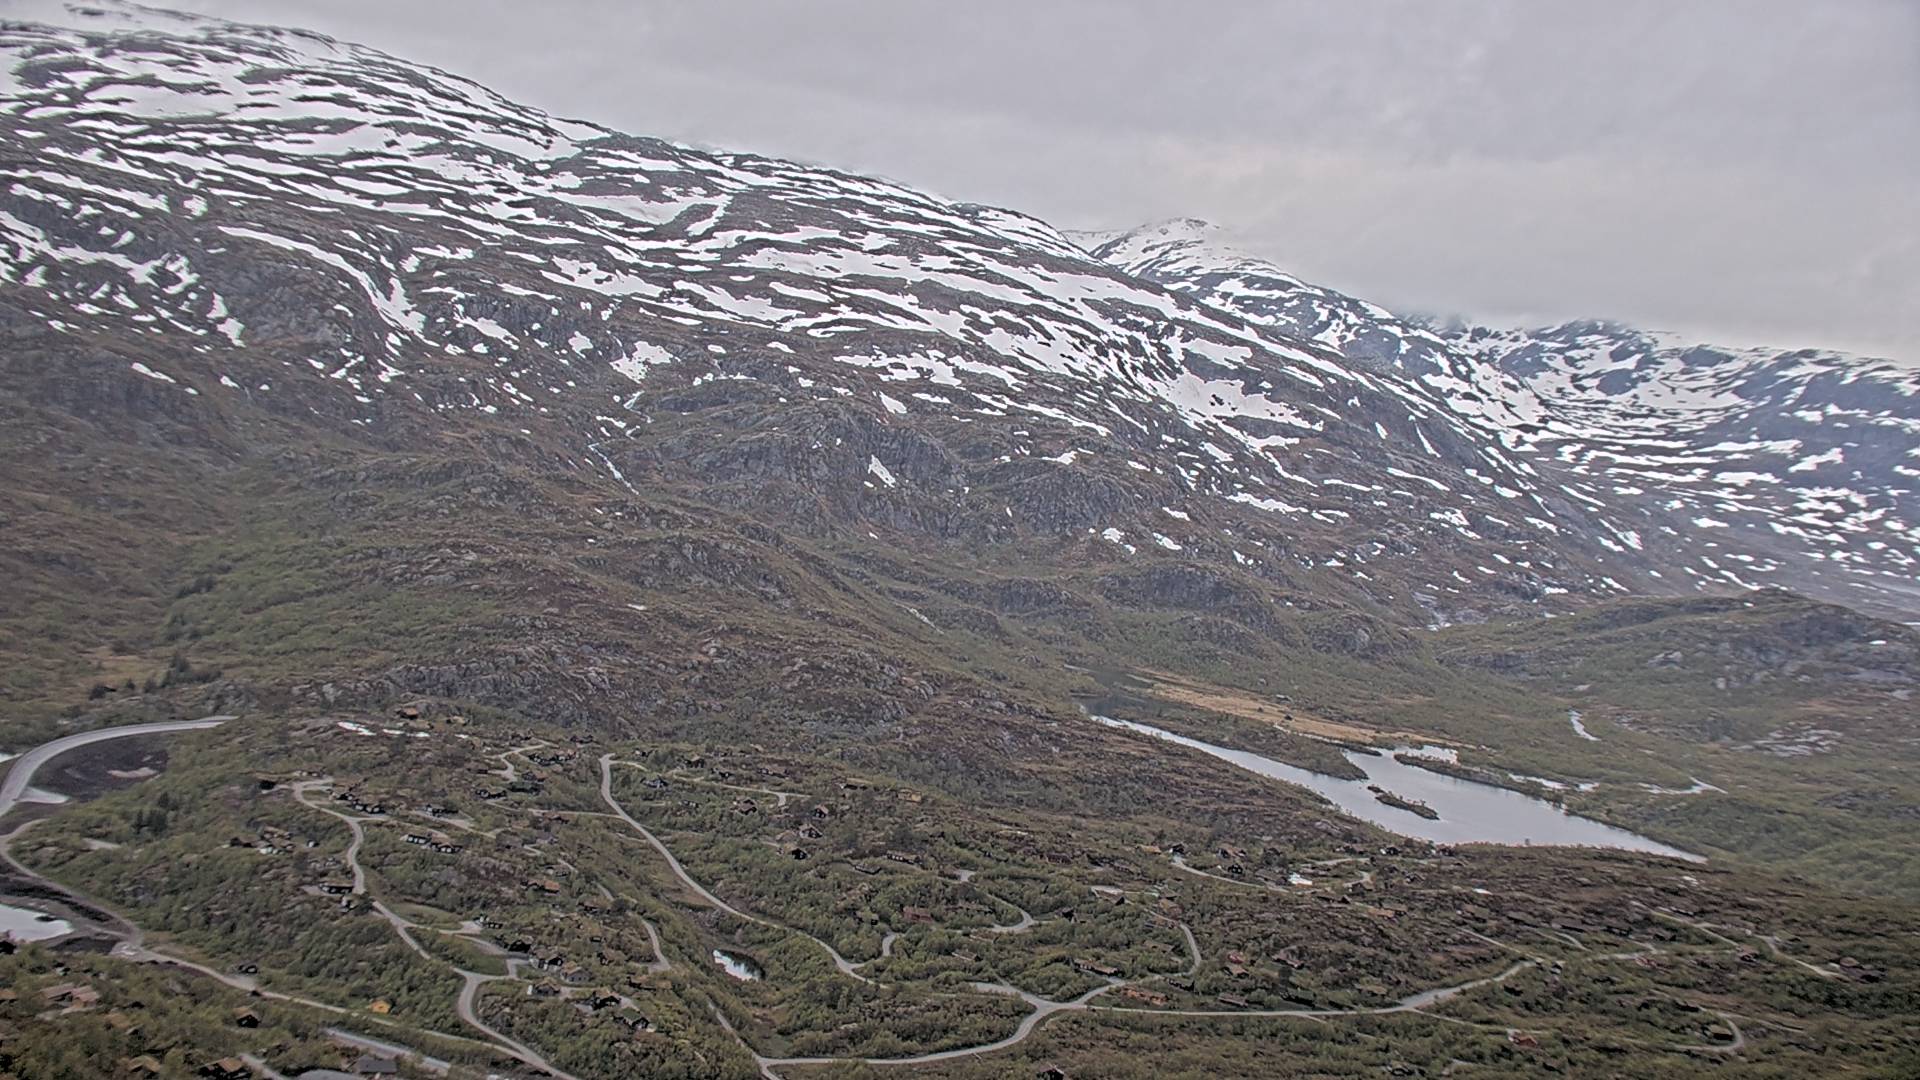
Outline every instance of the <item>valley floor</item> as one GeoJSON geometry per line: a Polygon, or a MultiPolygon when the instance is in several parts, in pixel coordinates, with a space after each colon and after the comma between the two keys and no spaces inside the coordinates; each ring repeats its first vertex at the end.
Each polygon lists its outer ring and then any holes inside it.
{"type": "MultiPolygon", "coordinates": [[[[294,725],[302,756],[332,758],[329,774],[244,767],[240,785],[177,783],[227,772],[247,758],[187,732],[225,722],[220,741],[258,747],[272,724],[216,717],[172,728],[173,762],[162,776],[14,827],[3,841],[16,888],[73,917],[72,944],[32,945],[8,960],[33,965],[90,941],[112,946],[103,961],[167,967],[305,1015],[317,1041],[352,1049],[353,1026],[427,1072],[514,1063],[536,1074],[586,1080],[641,1061],[705,1060],[713,1074],[800,1077],[882,1068],[940,1075],[1002,1075],[1017,1062],[1109,1076],[1101,1042],[1161,1031],[1169,1070],[1200,1048],[1230,1064],[1251,1046],[1296,1061],[1370,1057],[1381,1024],[1394,1061],[1434,1069],[1465,1059],[1516,1072],[1551,1063],[1580,1075],[1623,1060],[1685,1072],[1724,1059],[1766,1069],[1813,1051],[1806,1032],[1887,1031],[1887,1023],[1814,1004],[1835,994],[1879,1002],[1904,976],[1886,963],[1826,955],[1828,936],[1799,915],[1724,896],[1717,871],[1620,854],[1462,852],[1392,844],[1291,863],[1317,875],[1312,886],[1228,876],[1215,860],[1097,830],[1078,839],[1076,856],[1039,850],[1069,834],[994,825],[920,790],[884,787],[820,764],[714,748],[614,747],[598,752],[566,740],[370,718],[294,725]],[[383,981],[418,990],[365,1005],[339,974],[298,959],[340,933],[361,940],[383,981]],[[234,935],[188,913],[240,892],[288,909],[282,933],[234,935]],[[1571,902],[1510,891],[1537,855],[1567,869],[1579,890],[1606,888],[1571,902]],[[200,901],[158,906],[160,880],[211,860],[200,901]],[[126,805],[167,806],[167,837],[127,837],[126,805]],[[1427,959],[1351,950],[1357,939],[1426,941],[1427,959]],[[717,948],[751,960],[760,978],[734,980],[709,957],[717,948]],[[1351,1026],[1337,1051],[1299,1038],[1325,1023],[1351,1026]],[[433,748],[429,768],[402,764],[379,746],[433,748]],[[428,793],[462,771],[478,780],[469,798],[428,793]],[[1010,833],[1039,844],[996,855],[1010,833]]],[[[9,790],[65,749],[116,736],[156,736],[153,725],[58,741],[16,763],[9,790]]],[[[271,1043],[213,1036],[214,1047],[278,1069],[271,1043]]],[[[1221,857],[1259,860],[1224,844],[1221,857]]]]}

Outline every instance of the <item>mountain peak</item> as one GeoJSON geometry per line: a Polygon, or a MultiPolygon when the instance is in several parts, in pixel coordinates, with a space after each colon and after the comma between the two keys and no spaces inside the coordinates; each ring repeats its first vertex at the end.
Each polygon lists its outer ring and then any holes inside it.
{"type": "Polygon", "coordinates": [[[1219,226],[1207,220],[1195,217],[1175,217],[1141,225],[1127,233],[1133,236],[1150,236],[1165,239],[1207,240],[1221,230],[1219,226]]]}
{"type": "Polygon", "coordinates": [[[1291,582],[1304,573],[1385,606],[1428,595],[1459,606],[1573,592],[1729,588],[1754,583],[1896,590],[1910,582],[1914,554],[1905,538],[1912,400],[1884,380],[1806,364],[1668,363],[1663,343],[1474,330],[1464,342],[1220,245],[1211,222],[1173,217],[1119,233],[1063,235],[1041,221],[835,170],[676,145],[556,119],[448,74],[354,46],[316,48],[257,29],[186,19],[172,35],[141,14],[137,49],[118,47],[117,34],[0,25],[0,56],[21,60],[18,83],[0,96],[0,131],[40,156],[33,183],[0,192],[0,242],[18,334],[82,355],[122,353],[109,378],[198,423],[241,408],[368,438],[403,441],[424,430],[504,429],[626,492],[649,469],[677,474],[697,496],[728,504],[817,505],[823,532],[883,519],[935,541],[1078,537],[1101,559],[1169,560],[1291,582]],[[1655,443],[1678,433],[1699,445],[1682,455],[1655,443]],[[749,418],[751,438],[714,439],[749,418]]]}

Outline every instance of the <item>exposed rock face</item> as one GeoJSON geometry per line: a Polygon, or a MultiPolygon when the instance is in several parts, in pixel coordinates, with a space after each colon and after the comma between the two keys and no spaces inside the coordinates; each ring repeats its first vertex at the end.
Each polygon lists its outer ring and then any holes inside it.
{"type": "Polygon", "coordinates": [[[1269,328],[1327,345],[1367,372],[1411,378],[1444,397],[1463,425],[1425,432],[1443,458],[1459,452],[1445,441],[1471,431],[1497,442],[1538,477],[1556,521],[1591,516],[1594,542],[1629,564],[1661,572],[1651,589],[1770,584],[1909,616],[1919,608],[1915,494],[1920,465],[1920,375],[1911,368],[1819,350],[1723,349],[1609,323],[1580,322],[1529,331],[1404,320],[1361,300],[1300,281],[1271,264],[1219,248],[1205,222],[1174,221],[1119,234],[1083,235],[1077,239],[1109,262],[1269,328]]]}
{"type": "MultiPolygon", "coordinates": [[[[283,455],[294,474],[335,452],[471,448],[465,511],[552,513],[549,485],[733,511],[772,530],[750,548],[641,542],[618,557],[629,582],[710,581],[778,603],[801,602],[761,553],[783,533],[1033,567],[1032,577],[1091,569],[1107,601],[1231,620],[1209,635],[1280,634],[1286,608],[1352,611],[1330,648],[1377,651],[1396,625],[1454,622],[1632,590],[1670,592],[1776,581],[1898,607],[1915,565],[1905,517],[1916,383],[1829,355],[1764,366],[1715,353],[1613,355],[1599,374],[1590,333],[1516,341],[1430,331],[1248,260],[1217,260],[1185,227],[1077,243],[1040,221],[826,169],[673,145],[549,117],[446,74],[315,36],[128,9],[33,6],[0,29],[0,58],[13,73],[0,107],[11,184],[0,191],[0,369],[17,404],[83,418],[155,447],[236,462],[283,455]],[[1706,370],[1731,404],[1684,431],[1649,401],[1706,370]],[[1804,408],[1861,424],[1862,439],[1772,415],[1816,392],[1804,408]]],[[[1072,606],[1038,588],[980,597],[970,625],[1031,605],[1072,606]]],[[[350,484],[341,505],[370,499],[350,484]]]]}

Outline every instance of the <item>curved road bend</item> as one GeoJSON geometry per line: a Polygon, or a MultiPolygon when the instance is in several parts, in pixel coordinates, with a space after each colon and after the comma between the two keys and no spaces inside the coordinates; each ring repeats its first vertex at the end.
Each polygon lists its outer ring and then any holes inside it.
{"type": "Polygon", "coordinates": [[[293,786],[293,797],[303,806],[339,819],[348,825],[352,839],[343,856],[352,874],[352,893],[365,898],[373,912],[390,924],[404,944],[427,960],[448,965],[462,978],[462,985],[455,1002],[456,1013],[461,1020],[490,1038],[495,1048],[517,1058],[524,1064],[564,1080],[577,1080],[572,1075],[552,1064],[531,1047],[508,1036],[486,1023],[479,1014],[476,1003],[480,989],[489,982],[519,977],[519,967],[525,961],[507,960],[507,975],[489,975],[469,970],[432,955],[413,937],[420,925],[401,916],[368,892],[366,872],[358,857],[367,837],[361,819],[307,799],[310,792],[333,784],[330,777],[300,782],[293,786]]]}
{"type": "MultiPolygon", "coordinates": [[[[101,729],[67,736],[36,747],[14,760],[0,785],[0,818],[19,802],[38,769],[67,751],[109,739],[212,728],[237,717],[217,715],[191,721],[169,721],[101,729]]],[[[208,976],[235,989],[344,1016],[356,1015],[349,1010],[309,998],[266,990],[253,979],[234,976],[187,960],[143,947],[144,932],[132,922],[100,908],[125,929],[126,938],[111,951],[122,959],[176,966],[208,976]]],[[[489,978],[456,968],[466,982],[457,1003],[461,1018],[498,1041],[490,1046],[519,1058],[525,1064],[566,1080],[574,1078],[547,1063],[539,1054],[485,1025],[472,1011],[472,998],[480,983],[489,978]]],[[[308,808],[322,811],[347,822],[354,837],[347,857],[354,876],[354,892],[365,893],[365,874],[356,857],[365,835],[357,819],[309,802],[304,798],[313,781],[295,786],[295,798],[308,808]]],[[[424,956],[428,955],[408,933],[414,926],[375,900],[371,906],[394,927],[405,943],[424,956]]],[[[0,841],[0,856],[21,872],[79,900],[81,896],[24,868],[5,852],[0,841]]]]}
{"type": "Polygon", "coordinates": [[[168,721],[99,729],[70,735],[41,744],[14,760],[0,784],[0,819],[4,817],[21,800],[36,771],[54,758],[73,749],[99,742],[120,738],[149,734],[159,734],[215,727],[236,717],[229,715],[217,715],[191,721],[168,721]]]}
{"type": "Polygon", "coordinates": [[[695,880],[663,842],[622,807],[613,795],[611,788],[611,767],[615,762],[614,755],[608,754],[599,759],[601,775],[600,791],[603,800],[618,818],[634,830],[662,857],[675,877],[682,885],[712,906],[743,920],[806,938],[821,947],[841,973],[859,981],[871,984],[873,980],[859,973],[860,964],[852,963],[825,941],[805,932],[741,910],[726,903],[695,880]]]}

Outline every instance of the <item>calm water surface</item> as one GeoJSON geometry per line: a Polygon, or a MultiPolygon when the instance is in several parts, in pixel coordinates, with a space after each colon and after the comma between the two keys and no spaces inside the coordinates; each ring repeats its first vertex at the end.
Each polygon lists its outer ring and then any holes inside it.
{"type": "Polygon", "coordinates": [[[1404,836],[1450,844],[1483,842],[1516,845],[1583,846],[1635,850],[1701,862],[1700,857],[1619,828],[1568,813],[1559,807],[1516,791],[1443,775],[1397,761],[1390,755],[1376,756],[1347,751],[1344,756],[1367,774],[1364,780],[1340,779],[1290,765],[1249,752],[1225,748],[1140,723],[1095,715],[1096,722],[1137,732],[1196,749],[1256,773],[1305,787],[1323,796],[1348,814],[1404,836]],[[1368,788],[1372,784],[1409,801],[1424,803],[1441,816],[1431,821],[1411,812],[1380,803],[1368,788]]]}
{"type": "Polygon", "coordinates": [[[749,958],[715,948],[712,953],[713,961],[723,968],[728,975],[740,981],[754,981],[764,978],[764,971],[758,963],[749,958]]]}
{"type": "Polygon", "coordinates": [[[67,921],[47,916],[40,912],[29,909],[0,904],[0,936],[10,935],[17,941],[34,941],[58,937],[70,932],[73,928],[67,921]]]}

